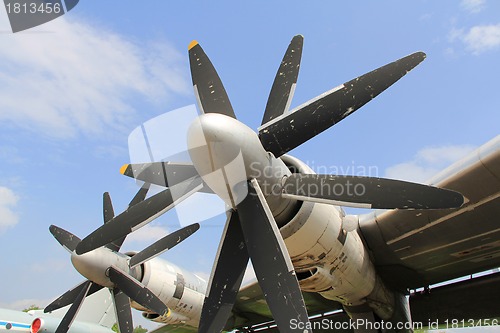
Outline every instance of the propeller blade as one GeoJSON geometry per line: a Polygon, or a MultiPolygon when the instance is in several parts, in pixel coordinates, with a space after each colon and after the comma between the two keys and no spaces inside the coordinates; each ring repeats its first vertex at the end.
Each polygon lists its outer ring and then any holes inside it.
{"type": "MultiPolygon", "coordinates": [[[[44,309],[44,313],[48,313],[66,306],[74,302],[74,301],[86,286],[88,279],[80,284],[69,290],[55,300],[44,309]]],[[[103,287],[97,284],[93,283],[87,293],[87,297],[102,289],[103,287]]]]}
{"type": "Polygon", "coordinates": [[[130,268],[134,268],[134,267],[143,263],[159,255],[172,248],[183,241],[194,233],[199,229],[200,225],[197,223],[195,223],[178,230],[162,238],[143,250],[132,257],[129,264],[130,268]]]}
{"type": "Polygon", "coordinates": [[[117,317],[117,322],[120,333],[133,333],[133,321],[132,317],[130,301],[129,297],[117,288],[113,288],[113,299],[115,310],[117,317]]]}
{"type": "Polygon", "coordinates": [[[298,77],[302,53],[303,43],[303,36],[297,35],[292,39],[284,56],[274,80],[267,103],[264,115],[262,120],[262,124],[266,123],[288,111],[295,89],[298,77]]]}
{"type": "MultiPolygon", "coordinates": [[[[129,208],[143,201],[144,201],[150,187],[150,183],[144,183],[143,185],[136,194],[129,204],[129,208]]],[[[119,252],[127,236],[124,236],[105,245],[108,248],[115,252],[119,252]]],[[[106,209],[106,205],[110,206],[112,210],[111,198],[109,197],[109,193],[105,192],[105,197],[107,193],[107,198],[106,200],[110,203],[105,204],[104,212],[105,218],[105,223],[108,223],[114,216],[114,212],[110,219],[106,221],[106,212],[110,208],[106,209]]]]}
{"type": "Polygon", "coordinates": [[[383,209],[440,209],[457,208],[463,205],[464,197],[458,192],[431,186],[396,180],[372,177],[342,176],[307,174],[293,174],[285,180],[282,188],[284,197],[353,207],[383,209]]]}
{"type": "Polygon", "coordinates": [[[56,330],[55,333],[66,333],[69,329],[75,318],[90,288],[93,283],[90,281],[86,281],[83,285],[80,292],[74,300],[73,303],[61,321],[56,330]]]}
{"type": "Polygon", "coordinates": [[[198,173],[192,164],[167,162],[151,162],[153,163],[133,164],[125,164],[120,170],[121,174],[125,175],[132,178],[164,187],[170,187],[183,182],[187,180],[198,176],[198,173]]]}
{"type": "Polygon", "coordinates": [[[233,118],[236,118],[225,89],[212,63],[202,48],[197,41],[192,41],[189,46],[189,56],[192,80],[199,107],[202,113],[218,113],[226,115],[233,118]]]}
{"type": "Polygon", "coordinates": [[[49,226],[49,230],[54,237],[65,249],[71,253],[75,250],[77,246],[80,242],[81,241],[78,237],[71,233],[61,228],[54,225],[49,226]]]}
{"type": "Polygon", "coordinates": [[[128,207],[131,207],[145,200],[145,199],[150,188],[150,183],[148,182],[146,182],[139,190],[129,204],[128,207]]]}
{"type": "Polygon", "coordinates": [[[310,327],[307,311],[294,269],[286,247],[267,203],[257,181],[253,178],[248,184],[248,195],[237,207],[242,229],[249,254],[258,280],[280,332],[300,332],[304,330],[294,330],[289,326],[292,320],[303,323],[305,327],[310,327]]]}
{"type": "Polygon", "coordinates": [[[110,266],[108,271],[109,277],[116,287],[137,303],[154,312],[162,316],[168,312],[168,307],[153,293],[146,287],[144,285],[121,270],[113,266],[110,266]]]}
{"type": "Polygon", "coordinates": [[[348,116],[388,88],[424,60],[426,56],[424,52],[418,52],[386,65],[341,85],[309,101],[288,113],[276,118],[259,128],[259,136],[262,144],[266,150],[271,152],[278,157],[297,147],[340,121],[348,116]]]}
{"type": "MultiPolygon", "coordinates": [[[[112,220],[115,216],[114,210],[111,198],[109,192],[104,192],[103,197],[103,216],[104,222],[105,224],[112,220]]],[[[113,251],[118,252],[120,249],[125,239],[125,237],[122,238],[115,241],[105,245],[105,246],[113,251]]]]}
{"type": "Polygon", "coordinates": [[[227,221],[218,251],[215,264],[213,268],[203,307],[198,331],[199,333],[214,332],[221,332],[224,328],[230,315],[248,263],[249,258],[239,220],[238,213],[233,211],[227,221]]]}
{"type": "Polygon", "coordinates": [[[178,198],[174,199],[172,195],[171,189],[167,189],[131,207],[111,220],[111,221],[97,229],[81,241],[76,248],[76,253],[80,255],[88,252],[112,242],[125,236],[153,220],[172,208],[186,198],[197,191],[203,186],[200,179],[196,179],[192,181],[183,183],[176,186],[176,193],[184,193],[178,198]]]}
{"type": "Polygon", "coordinates": [[[106,223],[113,219],[115,215],[113,206],[109,192],[104,192],[103,197],[103,215],[104,223],[106,223]]]}

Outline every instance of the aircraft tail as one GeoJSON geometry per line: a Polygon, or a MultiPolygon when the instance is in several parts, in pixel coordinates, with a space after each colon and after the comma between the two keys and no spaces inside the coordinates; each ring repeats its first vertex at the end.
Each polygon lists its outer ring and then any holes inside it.
{"type": "MultiPolygon", "coordinates": [[[[95,324],[109,328],[111,328],[117,321],[111,294],[107,288],[105,288],[87,297],[83,303],[81,308],[76,317],[75,321],[95,324]]],[[[62,318],[68,310],[68,306],[51,312],[51,316],[62,318]]]]}

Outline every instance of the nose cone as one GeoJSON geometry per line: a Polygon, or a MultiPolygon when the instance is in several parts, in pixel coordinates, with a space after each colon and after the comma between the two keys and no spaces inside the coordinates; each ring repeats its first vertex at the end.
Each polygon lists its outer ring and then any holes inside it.
{"type": "Polygon", "coordinates": [[[194,120],[188,131],[188,147],[190,156],[196,168],[200,168],[201,174],[209,173],[225,167],[237,158],[241,152],[242,138],[240,134],[244,125],[232,118],[218,114],[205,114],[194,120]]]}
{"type": "Polygon", "coordinates": [[[72,264],[79,273],[88,279],[102,286],[113,288],[113,284],[109,279],[106,274],[108,268],[113,265],[120,267],[124,264],[120,261],[124,261],[114,253],[103,248],[80,255],[76,255],[76,251],[72,253],[71,258],[72,264]]]}
{"type": "Polygon", "coordinates": [[[224,115],[211,113],[199,116],[191,125],[188,131],[188,147],[190,156],[195,167],[207,185],[231,207],[235,207],[246,195],[246,180],[250,178],[248,172],[252,159],[252,155],[257,151],[265,153],[256,134],[250,128],[233,118],[224,115]]]}

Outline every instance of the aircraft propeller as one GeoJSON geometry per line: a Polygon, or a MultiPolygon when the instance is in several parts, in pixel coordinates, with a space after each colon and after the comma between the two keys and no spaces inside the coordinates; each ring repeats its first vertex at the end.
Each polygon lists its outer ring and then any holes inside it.
{"type": "MultiPolygon", "coordinates": [[[[292,332],[290,325],[292,319],[304,323],[306,328],[309,320],[294,268],[265,196],[257,179],[253,178],[239,184],[249,192],[230,212],[210,281],[209,293],[206,297],[200,321],[199,332],[218,332],[222,331],[230,314],[248,262],[250,258],[260,285],[280,332],[292,332]]],[[[300,106],[296,111],[287,112],[294,92],[300,66],[303,39],[300,35],[293,38],[286,52],[276,75],[259,132],[259,138],[264,150],[278,157],[305,142],[348,116],[393,84],[426,58],[424,53],[417,52],[343,84],[300,106]]],[[[282,197],[300,195],[300,200],[326,199],[349,206],[363,204],[382,208],[443,208],[458,207],[463,204],[463,196],[458,193],[428,186],[399,181],[365,177],[353,179],[354,185],[362,183],[369,195],[358,198],[351,196],[338,198],[334,193],[329,196],[317,196],[313,193],[299,192],[302,186],[292,187],[293,183],[308,182],[320,186],[326,182],[345,181],[343,177],[294,174],[282,182],[282,197]]],[[[217,113],[236,118],[227,94],[216,71],[198,42],[192,42],[189,47],[189,54],[193,84],[201,112],[205,114],[217,113]]],[[[209,136],[210,126],[202,123],[207,129],[205,137],[209,136]]]]}
{"type": "Polygon", "coordinates": [[[188,134],[188,145],[193,164],[183,165],[167,162],[127,165],[122,168],[122,174],[167,187],[186,183],[187,179],[196,179],[198,188],[207,186],[222,198],[221,192],[226,190],[230,193],[224,200],[231,206],[202,311],[199,332],[222,332],[229,317],[249,259],[251,259],[258,280],[280,332],[294,332],[289,325],[292,319],[302,322],[306,328],[309,320],[292,262],[275,220],[270,200],[280,199],[305,200],[349,206],[394,209],[439,209],[460,207],[464,201],[463,196],[456,192],[429,186],[394,180],[370,177],[292,174],[281,177],[274,184],[279,190],[274,197],[256,175],[247,174],[245,179],[234,180],[234,174],[224,169],[238,153],[243,157],[242,168],[251,165],[253,157],[262,158],[257,162],[266,165],[278,161],[279,157],[344,119],[392,85],[424,60],[426,56],[422,51],[414,53],[345,83],[290,111],[289,107],[298,77],[303,43],[303,37],[299,35],[293,38],[284,56],[274,80],[258,136],[237,120],[224,86],[208,56],[195,40],[189,46],[189,59],[194,90],[200,112],[198,127],[192,125],[188,134]],[[343,188],[361,186],[366,192],[345,195],[334,192],[311,191],[311,189],[335,188],[337,184],[343,188]],[[219,186],[208,176],[219,171],[219,186]],[[166,176],[176,175],[167,182],[166,176]],[[198,145],[204,139],[206,147],[198,145]],[[236,148],[235,152],[225,148],[236,148]]]}
{"type": "MultiPolygon", "coordinates": [[[[127,234],[116,239],[111,240],[102,247],[83,254],[78,254],[77,249],[81,241],[78,237],[67,231],[54,225],[50,226],[49,230],[60,244],[71,253],[71,259],[76,269],[88,279],[62,295],[45,308],[44,312],[50,312],[65,306],[72,304],[59,325],[55,333],[66,333],[74,320],[85,298],[105,287],[111,290],[117,316],[119,332],[124,333],[132,333],[133,329],[130,299],[150,310],[161,315],[168,312],[166,305],[151,291],[140,282],[141,271],[137,266],[155,257],[180,243],[199,229],[199,224],[193,224],[169,234],[131,258],[119,252],[127,234]]],[[[149,218],[152,214],[162,209],[168,202],[156,202],[154,198],[145,199],[150,185],[145,183],[131,201],[127,210],[121,214],[115,217],[111,199],[107,191],[103,196],[103,215],[105,225],[113,221],[120,221],[125,223],[133,217],[137,220],[149,218]]]]}
{"type": "MultiPolygon", "coordinates": [[[[203,188],[203,183],[199,177],[195,177],[186,179],[175,186],[176,193],[185,193],[177,198],[173,194],[170,187],[154,195],[147,199],[143,199],[132,205],[125,211],[119,215],[110,219],[103,225],[84,238],[76,247],[76,253],[80,255],[91,251],[125,237],[130,233],[160,216],[191,195],[203,188]]],[[[140,191],[136,196],[142,195],[140,191]]]]}

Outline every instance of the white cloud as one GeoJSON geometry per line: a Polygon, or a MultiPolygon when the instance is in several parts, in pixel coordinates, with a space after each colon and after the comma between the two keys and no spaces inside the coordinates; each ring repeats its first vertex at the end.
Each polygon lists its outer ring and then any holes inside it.
{"type": "Polygon", "coordinates": [[[478,13],[484,9],[486,1],[484,0],[462,0],[460,4],[461,8],[466,11],[470,13],[478,13]]]}
{"type": "MultiPolygon", "coordinates": [[[[188,83],[180,66],[183,56],[167,43],[135,43],[120,35],[96,26],[63,18],[58,19],[24,33],[1,35],[0,62],[0,122],[10,122],[27,129],[40,131],[49,136],[63,138],[73,137],[81,133],[89,135],[100,133],[109,129],[120,130],[136,115],[131,103],[141,98],[155,103],[164,102],[178,94],[186,94],[190,91],[188,83]]],[[[7,30],[8,20],[5,12],[0,10],[0,29],[7,30]]]]}
{"type": "Polygon", "coordinates": [[[19,199],[19,197],[11,190],[9,188],[0,186],[0,234],[6,230],[11,227],[12,227],[18,223],[19,218],[17,214],[13,208],[15,207],[19,199]]]}
{"type": "Polygon", "coordinates": [[[464,157],[475,149],[475,147],[468,145],[448,145],[450,146],[432,147],[424,148],[417,152],[417,153],[411,161],[398,164],[390,167],[385,170],[385,176],[388,178],[419,182],[426,182],[433,176],[453,163],[464,157]]]}
{"type": "Polygon", "coordinates": [[[473,53],[473,54],[478,55],[487,51],[498,49],[500,46],[500,23],[495,25],[480,25],[472,27],[468,30],[462,29],[454,29],[450,32],[449,36],[451,41],[460,40],[465,44],[466,49],[473,53]]]}
{"type": "Polygon", "coordinates": [[[471,28],[462,38],[463,42],[466,44],[467,48],[475,54],[479,54],[489,50],[497,49],[500,45],[500,24],[496,25],[490,25],[476,26],[471,28]]]}

